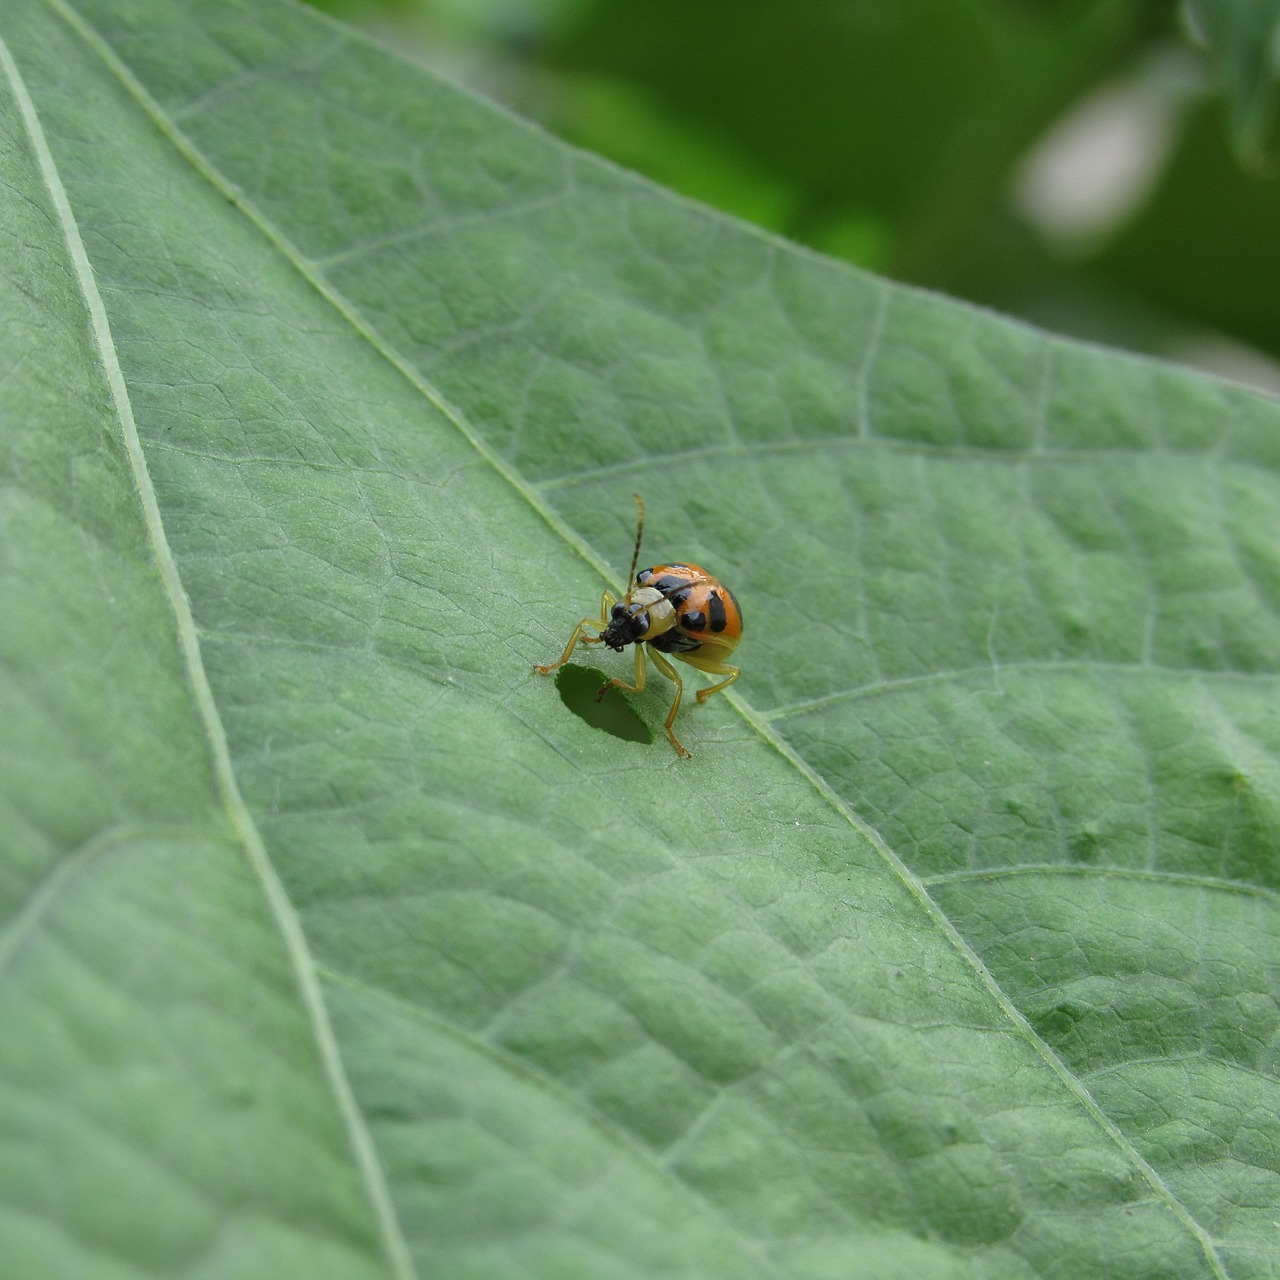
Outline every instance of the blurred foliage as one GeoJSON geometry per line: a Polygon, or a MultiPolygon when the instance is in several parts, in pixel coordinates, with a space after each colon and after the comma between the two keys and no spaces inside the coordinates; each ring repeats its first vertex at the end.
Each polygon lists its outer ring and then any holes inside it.
{"type": "Polygon", "coordinates": [[[1280,54],[1276,33],[1280,30],[1280,0],[1187,0],[1187,15],[1196,37],[1206,46],[1228,106],[1236,152],[1245,164],[1265,163],[1265,142],[1276,75],[1276,61],[1280,54]]]}
{"type": "Polygon", "coordinates": [[[1083,337],[1196,362],[1280,390],[1280,220],[1273,105],[1280,50],[1280,0],[1190,0],[1178,11],[1154,0],[759,0],[326,0],[321,6],[508,105],[569,140],[713,206],[891,277],[935,288],[1083,337]],[[1075,168],[1061,162],[1063,124],[1091,120],[1094,132],[1075,127],[1075,168]]]}

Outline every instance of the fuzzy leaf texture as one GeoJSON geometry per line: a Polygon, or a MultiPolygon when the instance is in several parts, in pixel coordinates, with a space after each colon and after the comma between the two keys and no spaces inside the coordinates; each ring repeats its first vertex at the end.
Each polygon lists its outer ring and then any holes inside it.
{"type": "MultiPolygon", "coordinates": [[[[1280,405],[1191,373],[1057,340],[959,304],[892,286],[723,219],[567,147],[303,10],[270,0],[9,0],[0,19],[0,306],[5,338],[0,504],[0,1275],[64,1279],[498,1278],[1274,1277],[1280,1274],[1279,903],[1280,405]],[[689,557],[731,583],[747,618],[740,682],[678,722],[693,759],[681,762],[662,739],[663,681],[632,701],[656,739],[626,742],[582,721],[530,665],[550,660],[630,556],[633,490],[648,499],[647,562],[689,557]]],[[[627,659],[591,652],[582,665],[622,675],[627,659]]]]}

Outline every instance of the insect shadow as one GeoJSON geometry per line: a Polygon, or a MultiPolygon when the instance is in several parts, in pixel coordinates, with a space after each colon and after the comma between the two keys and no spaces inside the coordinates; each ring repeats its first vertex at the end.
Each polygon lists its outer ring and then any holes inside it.
{"type": "Polygon", "coordinates": [[[567,664],[556,673],[556,687],[565,706],[592,727],[602,730],[624,740],[649,744],[653,741],[652,732],[624,697],[616,696],[599,701],[598,696],[606,678],[598,670],[567,664]]]}

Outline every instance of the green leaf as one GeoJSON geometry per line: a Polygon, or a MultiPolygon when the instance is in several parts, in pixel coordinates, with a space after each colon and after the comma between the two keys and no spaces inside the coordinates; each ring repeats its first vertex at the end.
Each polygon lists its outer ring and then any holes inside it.
{"type": "MultiPolygon", "coordinates": [[[[1280,1195],[1277,966],[1280,592],[1280,406],[1189,373],[1063,342],[946,300],[892,287],[720,218],[574,151],[299,9],[262,0],[13,0],[1,18],[0,296],[7,345],[0,524],[0,843],[0,1274],[17,1276],[398,1277],[1275,1276],[1280,1195]],[[708,564],[743,600],[742,681],[679,722],[694,759],[591,727],[534,675],[627,565],[635,490],[648,504],[648,554],[708,564]]],[[[633,706],[656,727],[669,696],[656,678],[633,706]]],[[[593,651],[579,661],[621,675],[627,660],[593,651]]]]}
{"type": "Polygon", "coordinates": [[[1255,166],[1261,162],[1271,119],[1276,79],[1280,72],[1280,0],[1187,0],[1188,10],[1200,38],[1207,44],[1215,75],[1226,97],[1234,147],[1241,158],[1255,166]]]}

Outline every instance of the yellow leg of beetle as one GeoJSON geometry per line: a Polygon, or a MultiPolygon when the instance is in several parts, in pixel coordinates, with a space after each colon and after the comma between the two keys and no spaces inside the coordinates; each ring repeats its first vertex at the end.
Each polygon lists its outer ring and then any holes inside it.
{"type": "Polygon", "coordinates": [[[665,729],[668,737],[677,754],[683,758],[691,758],[691,753],[680,743],[673,729],[673,724],[681,703],[683,691],[683,682],[678,672],[666,657],[654,650],[650,655],[661,673],[675,684],[676,692],[665,722],[665,729]]]}
{"type": "Polygon", "coordinates": [[[646,656],[653,661],[661,673],[674,683],[676,692],[664,726],[668,737],[676,752],[683,758],[690,758],[690,754],[677,738],[672,726],[680,705],[683,689],[682,681],[677,671],[662,654],[643,645],[636,644],[635,684],[631,685],[618,678],[613,678],[603,686],[597,696],[597,701],[603,698],[611,688],[616,687],[628,692],[640,693],[645,689],[646,667],[646,656]]]}
{"type": "Polygon", "coordinates": [[[645,650],[643,645],[637,644],[635,648],[635,685],[628,684],[619,678],[614,678],[606,682],[597,693],[596,702],[601,701],[610,689],[616,687],[629,692],[640,693],[644,691],[646,675],[645,650]]]}
{"type": "Polygon", "coordinates": [[[699,689],[696,694],[697,702],[702,705],[713,694],[722,690],[738,678],[740,674],[740,669],[723,663],[708,664],[704,662],[699,668],[712,674],[725,675],[727,678],[714,685],[699,689]]]}
{"type": "Polygon", "coordinates": [[[602,598],[600,619],[588,618],[582,619],[575,628],[559,659],[552,664],[536,665],[532,668],[538,674],[547,675],[564,665],[569,659],[579,643],[592,644],[599,642],[599,636],[584,635],[584,628],[591,627],[601,629],[608,624],[611,609],[616,602],[616,598],[611,592],[605,591],[602,598]]]}

